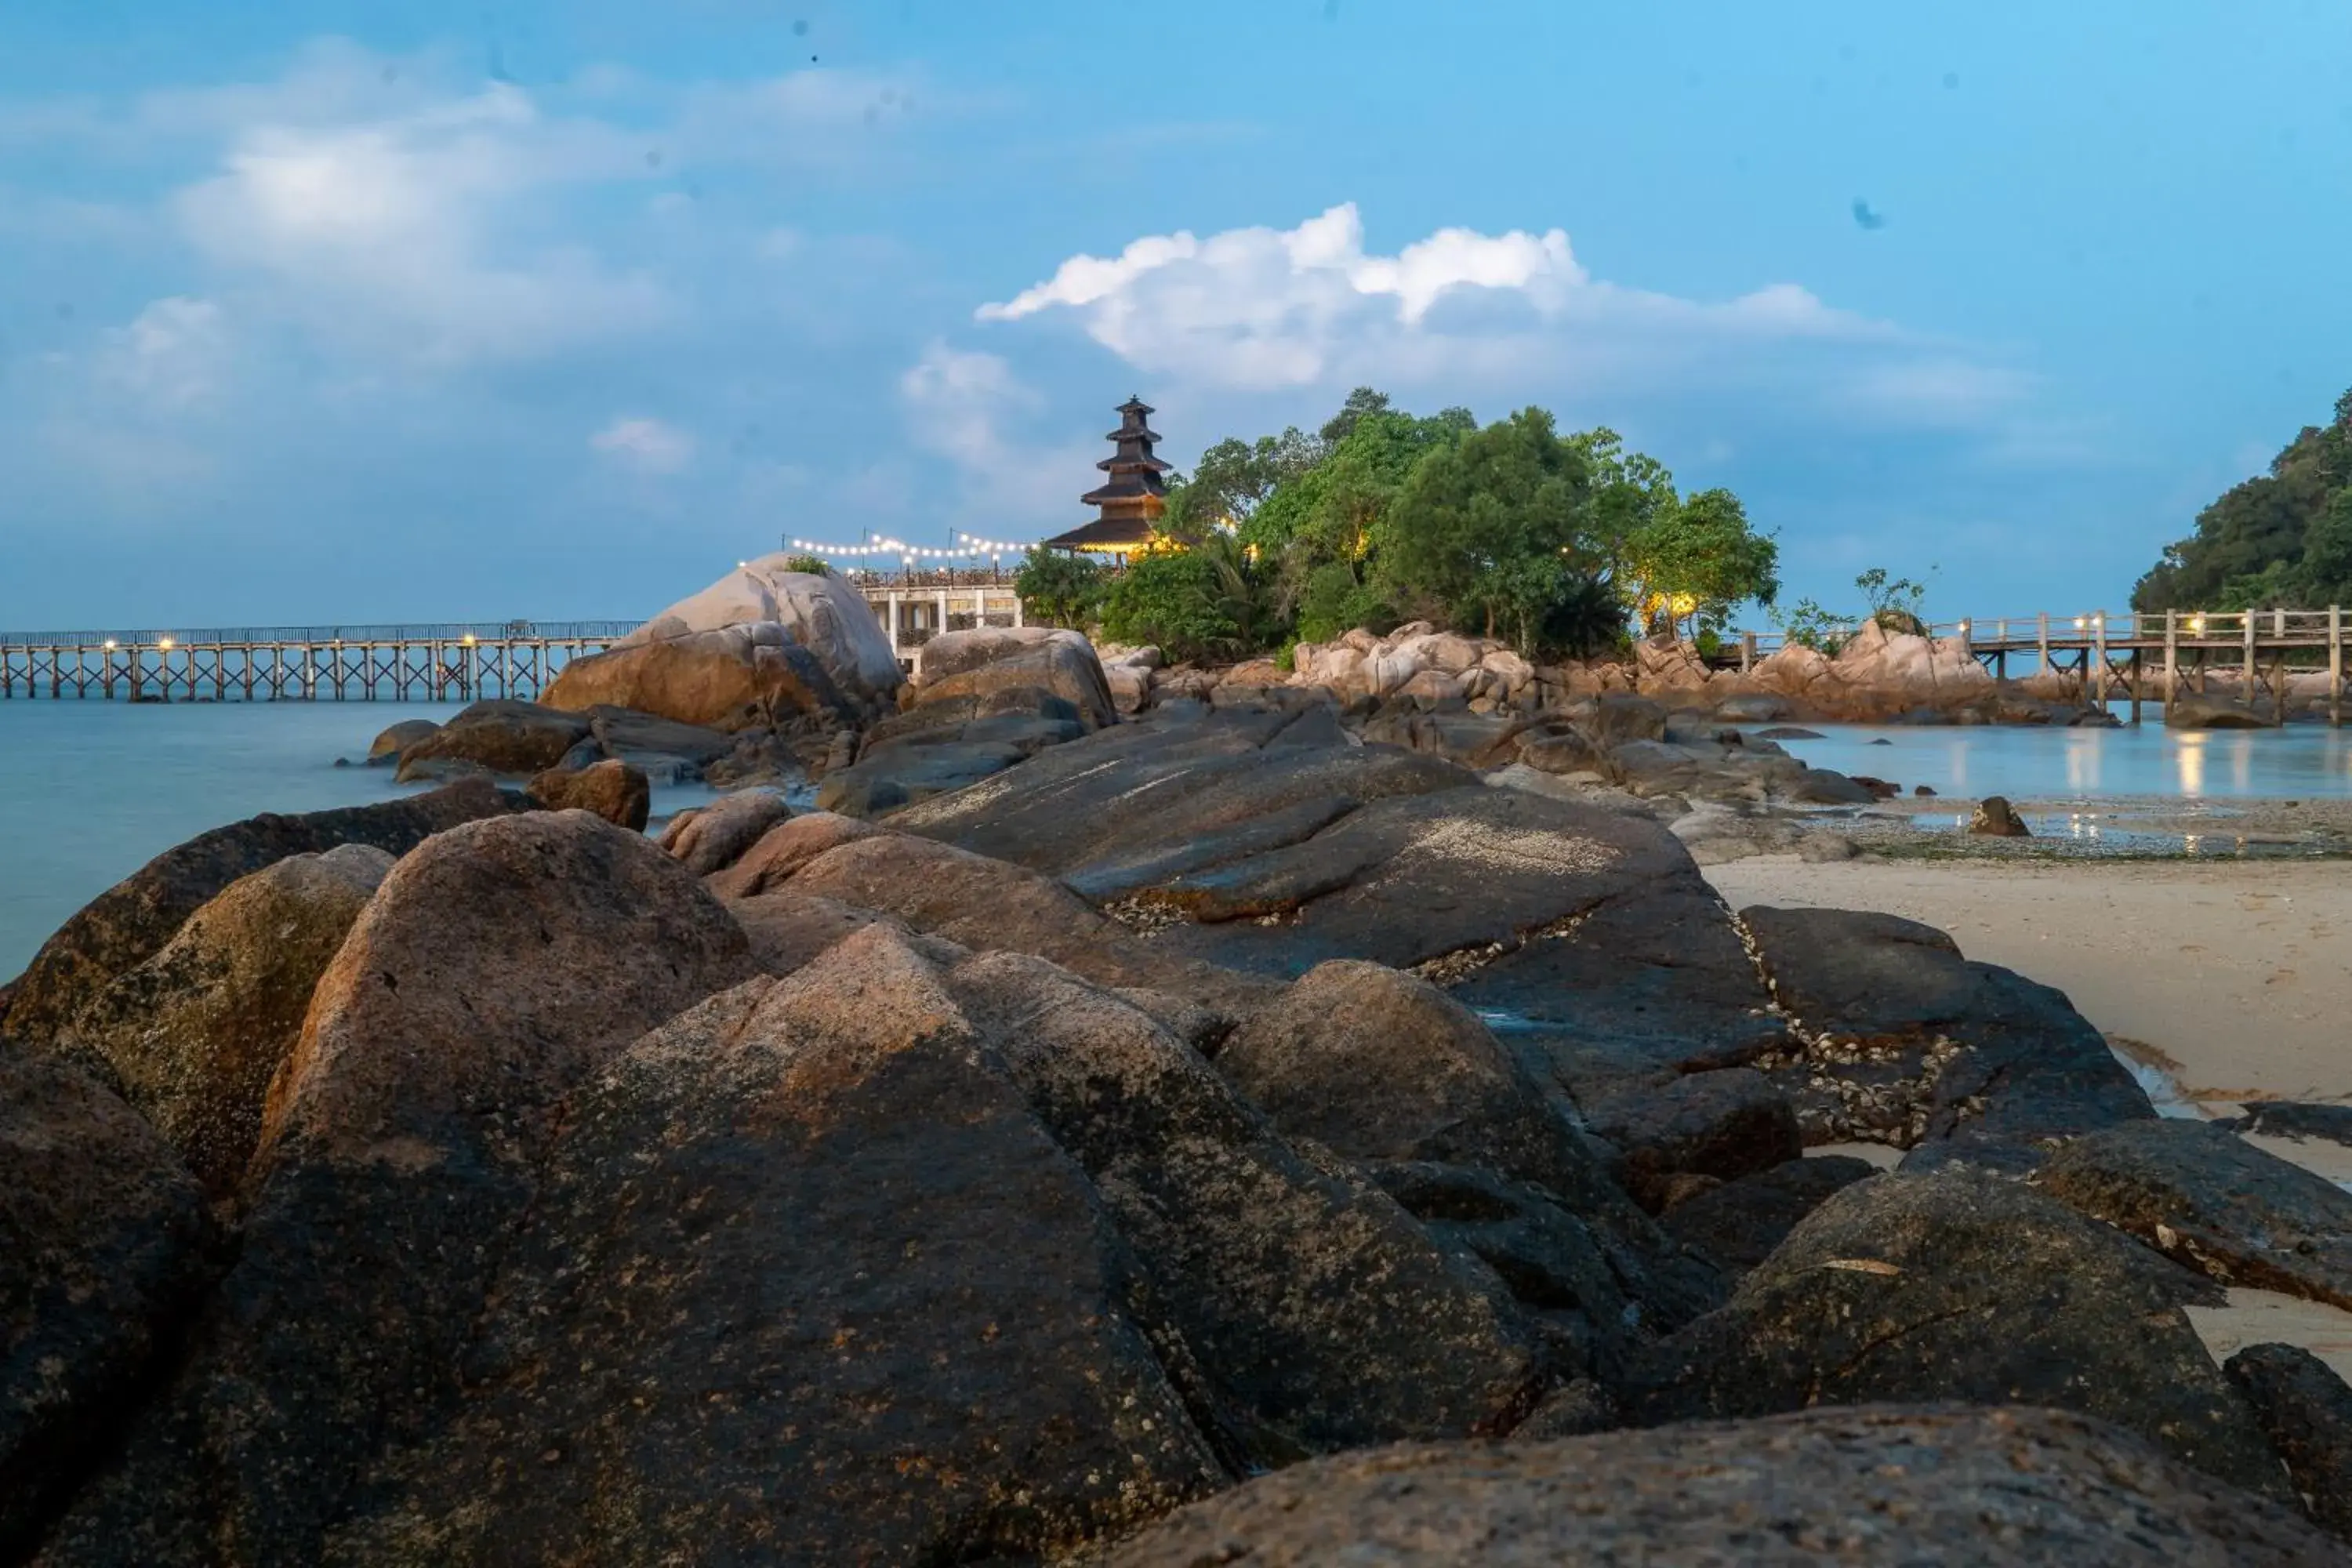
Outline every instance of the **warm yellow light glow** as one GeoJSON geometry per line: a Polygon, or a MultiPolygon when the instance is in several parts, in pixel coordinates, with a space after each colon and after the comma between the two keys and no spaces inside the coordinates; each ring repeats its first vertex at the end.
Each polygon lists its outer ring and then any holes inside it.
{"type": "Polygon", "coordinates": [[[103,646],[105,650],[110,652],[117,649],[118,644],[116,640],[110,638],[105,640],[103,646]]]}
{"type": "Polygon", "coordinates": [[[173,647],[173,638],[169,636],[164,636],[158,638],[156,645],[160,650],[168,652],[173,647]]]}
{"type": "Polygon", "coordinates": [[[2191,616],[2189,625],[2189,628],[2192,635],[2201,635],[2204,631],[2207,618],[2201,615],[2191,616]]]}
{"type": "Polygon", "coordinates": [[[475,634],[467,633],[461,639],[464,646],[470,647],[476,646],[477,639],[475,634]]]}
{"type": "Polygon", "coordinates": [[[2085,629],[2087,623],[2086,617],[2077,616],[2074,623],[2075,629],[2085,629]]]}

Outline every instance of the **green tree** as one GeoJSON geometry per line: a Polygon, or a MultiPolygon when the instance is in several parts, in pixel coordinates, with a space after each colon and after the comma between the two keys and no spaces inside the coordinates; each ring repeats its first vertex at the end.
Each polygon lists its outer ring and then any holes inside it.
{"type": "Polygon", "coordinates": [[[1548,411],[1530,407],[1427,453],[1404,480],[1375,541],[1380,582],[1401,608],[1425,607],[1459,629],[1509,635],[1520,647],[1535,648],[1543,615],[1578,581],[1597,575],[1606,565],[1591,526],[1591,473],[1582,448],[1560,437],[1548,411]]]}
{"type": "Polygon", "coordinates": [[[2352,586],[2352,575],[2339,570],[2334,508],[2352,482],[2352,390],[2337,400],[2330,425],[2305,427],[2273,458],[2267,472],[2235,485],[2198,514],[2192,534],[2166,547],[2158,562],[2136,584],[2131,602],[2139,610],[2239,608],[2296,598],[2313,605],[2341,602],[2352,586]]]}
{"type": "Polygon", "coordinates": [[[1241,524],[1283,483],[1312,469],[1325,455],[1323,443],[1293,426],[1277,436],[1263,437],[1253,442],[1229,437],[1206,449],[1190,475],[1172,484],[1159,528],[1163,536],[1185,543],[1198,542],[1224,523],[1241,524]]]}
{"type": "Polygon", "coordinates": [[[1042,547],[1032,548],[1015,574],[1014,589],[1023,603],[1026,619],[1080,630],[1092,620],[1104,594],[1104,573],[1100,566],[1086,557],[1045,550],[1042,547]]]}
{"type": "Polygon", "coordinates": [[[1769,609],[1779,592],[1777,541],[1750,528],[1742,503],[1727,489],[1713,489],[1653,507],[1626,538],[1625,551],[1637,585],[1636,599],[1644,616],[1654,626],[1678,635],[1686,621],[1694,632],[1722,632],[1737,605],[1752,599],[1769,609]]]}
{"type": "Polygon", "coordinates": [[[1387,395],[1369,386],[1358,386],[1349,394],[1339,412],[1321,427],[1319,434],[1327,447],[1335,447],[1343,441],[1366,416],[1388,412],[1391,402],[1387,395]]]}

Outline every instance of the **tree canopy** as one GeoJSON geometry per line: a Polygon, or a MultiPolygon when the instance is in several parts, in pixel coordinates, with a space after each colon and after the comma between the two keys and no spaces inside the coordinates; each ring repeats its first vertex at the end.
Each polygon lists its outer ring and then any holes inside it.
{"type": "Polygon", "coordinates": [[[2311,607],[2352,601],[2352,390],[2337,400],[2330,425],[2305,427],[2273,460],[2267,472],[2234,486],[2199,513],[2192,535],[2167,546],[2159,562],[2135,586],[2132,602],[2138,610],[2311,607]]]}
{"type": "MultiPolygon", "coordinates": [[[[1778,544],[1751,526],[1738,498],[1719,488],[1681,497],[1667,468],[1605,427],[1562,435],[1549,412],[1532,406],[1484,427],[1462,407],[1418,417],[1371,387],[1358,387],[1318,429],[1218,442],[1171,488],[1160,533],[1182,550],[1144,556],[1104,588],[1103,629],[1120,640],[1160,642],[1172,656],[1251,653],[1294,639],[1325,641],[1356,626],[1382,631],[1411,617],[1507,640],[1529,654],[1590,655],[1622,642],[1632,622],[1657,633],[1717,629],[1744,599],[1770,603],[1777,591],[1778,544]]],[[[1041,568],[1036,581],[1061,611],[1076,597],[1041,568]]]]}

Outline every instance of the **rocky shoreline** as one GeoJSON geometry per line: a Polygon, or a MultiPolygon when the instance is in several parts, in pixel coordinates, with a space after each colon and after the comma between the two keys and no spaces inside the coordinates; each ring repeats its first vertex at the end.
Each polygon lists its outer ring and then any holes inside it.
{"type": "Polygon", "coordinates": [[[892,711],[828,668],[829,698],[760,630],[692,655],[699,702],[807,761],[822,810],[753,786],[642,833],[648,742],[686,757],[689,720],[636,712],[690,622],[625,653],[627,685],[583,670],[584,710],[497,703],[384,743],[398,768],[472,773],[395,804],[228,825],[163,855],[73,917],[0,997],[0,1562],[68,1564],[1220,1562],[1827,1561],[2310,1563],[2344,1561],[2352,1390],[2305,1352],[2257,1344],[2217,1366],[2189,1320],[2237,1282],[2352,1305],[2352,1194],[2260,1147],[2262,1127],[2336,1123],[2277,1107],[2237,1129],[2167,1120],[2067,997],[1891,915],[1725,904],[1701,875],[1692,819],[1748,821],[1880,793],[1625,692],[1535,715],[1231,683],[1121,716],[1118,682],[1072,633],[949,633],[892,711]]]}

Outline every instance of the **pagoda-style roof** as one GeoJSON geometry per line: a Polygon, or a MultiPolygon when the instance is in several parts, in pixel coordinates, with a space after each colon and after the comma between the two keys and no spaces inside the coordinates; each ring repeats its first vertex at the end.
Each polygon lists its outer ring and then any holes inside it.
{"type": "Polygon", "coordinates": [[[1171,470],[1172,465],[1151,455],[1136,456],[1120,454],[1098,461],[1095,466],[1107,472],[1116,472],[1125,470],[1148,470],[1156,475],[1171,470]]]}
{"type": "Polygon", "coordinates": [[[1164,437],[1139,422],[1108,433],[1102,438],[1115,442],[1139,440],[1149,443],[1155,443],[1164,437]]]}
{"type": "Polygon", "coordinates": [[[1166,491],[1155,475],[1120,475],[1080,498],[1081,504],[1088,505],[1164,499],[1166,491]]]}
{"type": "Polygon", "coordinates": [[[1042,542],[1043,549],[1129,554],[1146,549],[1152,541],[1152,531],[1145,519],[1116,517],[1100,519],[1059,536],[1042,542]]]}

